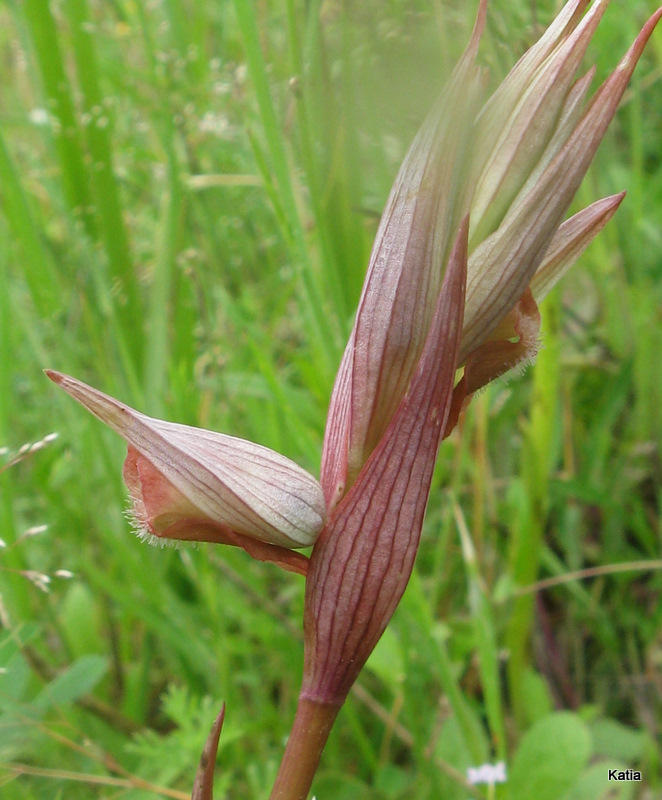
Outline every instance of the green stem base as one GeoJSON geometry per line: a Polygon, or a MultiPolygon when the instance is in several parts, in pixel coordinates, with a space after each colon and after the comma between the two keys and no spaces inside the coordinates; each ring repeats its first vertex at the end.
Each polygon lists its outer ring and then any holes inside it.
{"type": "Polygon", "coordinates": [[[324,704],[307,699],[300,698],[297,707],[296,714],[276,780],[268,800],[306,800],[327,739],[339,710],[339,706],[324,704]]]}

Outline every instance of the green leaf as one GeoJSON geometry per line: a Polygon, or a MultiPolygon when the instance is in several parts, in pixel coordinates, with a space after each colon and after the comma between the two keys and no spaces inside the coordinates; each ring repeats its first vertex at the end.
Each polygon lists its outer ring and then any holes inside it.
{"type": "Polygon", "coordinates": [[[89,691],[101,680],[108,668],[107,659],[98,655],[88,655],[79,659],[61,673],[44,688],[36,700],[35,705],[45,708],[56,705],[61,705],[73,702],[89,691]]]}
{"type": "Polygon", "coordinates": [[[613,761],[601,761],[591,767],[582,774],[576,783],[561,800],[630,800],[634,795],[637,787],[641,785],[637,782],[610,782],[608,778],[609,769],[627,770],[624,764],[613,761]]]}
{"type": "Polygon", "coordinates": [[[547,683],[539,674],[532,669],[526,669],[522,677],[522,696],[525,706],[526,715],[529,722],[533,723],[553,712],[553,704],[547,683]]]}
{"type": "Polygon", "coordinates": [[[8,635],[0,644],[0,664],[2,668],[0,675],[0,711],[12,708],[24,698],[30,674],[29,666],[21,654],[15,640],[8,635]]]}
{"type": "Polygon", "coordinates": [[[611,758],[623,759],[630,764],[642,758],[646,749],[646,736],[644,732],[631,729],[611,719],[600,719],[591,726],[595,753],[611,758]]]}
{"type": "Polygon", "coordinates": [[[375,800],[375,792],[368,787],[356,777],[343,775],[340,773],[328,773],[321,772],[316,779],[313,787],[316,797],[322,798],[323,797],[334,798],[334,800],[375,800]]]}
{"type": "MultiPolygon", "coordinates": [[[[463,738],[462,727],[457,717],[453,715],[445,721],[435,747],[434,755],[451,765],[462,774],[466,776],[469,767],[476,767],[487,760],[488,747],[484,741],[478,743],[482,753],[481,759],[476,759],[467,743],[463,738]]],[[[465,788],[446,774],[439,771],[436,788],[438,792],[438,797],[443,797],[443,800],[465,800],[467,793],[465,788]]]]}
{"type": "Polygon", "coordinates": [[[577,781],[589,757],[591,748],[591,738],[587,727],[576,714],[561,712],[544,717],[531,728],[522,740],[510,770],[507,796],[513,800],[559,800],[577,781]]]}
{"type": "Polygon", "coordinates": [[[407,789],[411,786],[412,777],[411,773],[400,767],[390,764],[386,764],[380,767],[374,777],[374,784],[376,789],[382,793],[385,798],[398,798],[407,796],[407,789]]]}
{"type": "Polygon", "coordinates": [[[105,646],[99,608],[99,602],[86,584],[75,581],[67,590],[59,605],[58,614],[59,625],[71,654],[76,657],[99,653],[105,646]]]}

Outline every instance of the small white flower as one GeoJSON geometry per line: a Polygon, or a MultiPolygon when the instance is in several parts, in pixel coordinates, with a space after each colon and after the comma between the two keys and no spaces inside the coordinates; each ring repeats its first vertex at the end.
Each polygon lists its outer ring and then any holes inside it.
{"type": "Polygon", "coordinates": [[[507,779],[505,762],[501,761],[494,764],[484,764],[478,767],[470,767],[467,771],[467,776],[469,783],[473,785],[484,784],[506,783],[507,779]]]}

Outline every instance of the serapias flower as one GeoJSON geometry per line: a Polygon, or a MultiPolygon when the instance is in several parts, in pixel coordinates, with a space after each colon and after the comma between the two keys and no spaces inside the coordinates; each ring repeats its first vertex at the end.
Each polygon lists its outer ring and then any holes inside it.
{"type": "Polygon", "coordinates": [[[46,375],[127,441],[129,451],[122,471],[132,499],[132,516],[139,533],[150,540],[197,540],[241,546],[257,559],[272,561],[287,569],[306,574],[307,558],[291,549],[312,546],[323,527],[326,515],[321,487],[315,478],[289,459],[265,447],[232,436],[151,418],[74,378],[49,370],[46,375]]]}

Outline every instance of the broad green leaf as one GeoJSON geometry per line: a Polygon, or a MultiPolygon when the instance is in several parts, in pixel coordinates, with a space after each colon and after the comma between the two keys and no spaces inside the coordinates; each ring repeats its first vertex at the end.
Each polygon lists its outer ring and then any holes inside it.
{"type": "Polygon", "coordinates": [[[630,800],[635,794],[636,789],[642,785],[637,782],[619,782],[609,781],[609,769],[627,770],[624,764],[610,760],[597,763],[584,772],[568,793],[563,796],[560,800],[630,800]]]}
{"type": "Polygon", "coordinates": [[[642,731],[634,730],[612,719],[599,719],[591,727],[595,753],[611,758],[624,760],[630,764],[638,760],[644,755],[646,748],[646,734],[642,731]]]}
{"type": "Polygon", "coordinates": [[[377,771],[373,781],[376,789],[383,793],[384,798],[402,798],[407,796],[407,789],[411,787],[412,777],[412,773],[404,769],[393,764],[386,764],[377,771]]]}
{"type": "Polygon", "coordinates": [[[559,800],[577,781],[589,757],[591,749],[590,734],[587,727],[577,715],[567,712],[553,713],[538,721],[523,738],[514,758],[509,774],[508,789],[510,800],[559,800]]]}

